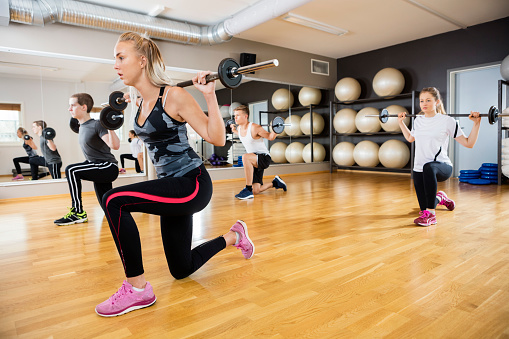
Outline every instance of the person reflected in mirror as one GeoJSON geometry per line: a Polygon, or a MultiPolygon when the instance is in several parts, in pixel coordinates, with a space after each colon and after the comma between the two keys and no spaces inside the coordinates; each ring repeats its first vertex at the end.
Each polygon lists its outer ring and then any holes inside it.
{"type": "Polygon", "coordinates": [[[442,191],[437,191],[439,182],[447,180],[452,174],[452,163],[448,156],[448,150],[449,138],[451,137],[464,147],[472,148],[477,141],[481,120],[479,112],[470,112],[469,119],[473,121],[472,129],[468,137],[465,136],[457,120],[452,117],[447,116],[439,90],[433,87],[428,87],[421,90],[419,97],[421,111],[414,121],[411,132],[403,121],[407,114],[403,112],[398,114],[398,122],[406,140],[411,143],[415,141],[415,152],[413,172],[414,185],[420,209],[419,217],[414,220],[415,225],[428,226],[437,224],[435,207],[440,204],[452,211],[455,207],[455,202],[442,191]]]}
{"type": "Polygon", "coordinates": [[[35,135],[39,136],[40,140],[39,146],[42,156],[34,156],[29,159],[31,170],[32,180],[39,180],[39,166],[47,167],[53,179],[57,179],[61,178],[62,161],[56,145],[53,139],[48,139],[44,136],[43,131],[47,126],[46,122],[42,120],[33,121],[32,130],[35,135]]]}
{"type": "Polygon", "coordinates": [[[135,160],[135,167],[136,173],[143,173],[143,142],[138,137],[134,130],[129,130],[129,137],[128,142],[130,143],[131,153],[129,154],[121,154],[120,157],[121,164],[121,168],[119,172],[121,174],[126,174],[125,163],[125,159],[130,160],[135,160]]]}
{"type": "MultiPolygon", "coordinates": [[[[13,161],[17,175],[11,179],[14,181],[20,181],[24,180],[24,176],[22,175],[22,171],[20,166],[20,162],[21,163],[29,164],[30,166],[39,166],[35,165],[31,165],[30,164],[30,158],[38,156],[37,151],[37,147],[32,137],[28,134],[27,130],[20,126],[17,130],[17,137],[23,140],[23,144],[22,146],[26,152],[28,156],[18,157],[14,158],[13,161]]],[[[46,172],[42,172],[44,173],[39,173],[39,179],[50,174],[46,172]]]]}
{"type": "Polygon", "coordinates": [[[265,169],[269,167],[271,160],[270,154],[268,149],[264,142],[264,138],[271,141],[275,139],[277,135],[274,131],[268,132],[261,126],[255,123],[249,122],[249,108],[244,105],[235,108],[234,111],[235,124],[230,125],[232,132],[238,135],[246,151],[242,158],[246,182],[246,185],[235,197],[242,200],[251,199],[257,194],[261,193],[271,188],[287,190],[287,185],[278,175],[269,183],[263,184],[263,174],[265,169]]]}
{"type": "Polygon", "coordinates": [[[120,141],[115,131],[105,129],[99,121],[91,118],[90,113],[94,104],[93,98],[88,93],[76,93],[71,96],[69,100],[69,111],[72,117],[77,119],[80,123],[78,141],[86,160],[84,162],[71,164],[66,167],[65,171],[71,197],[72,205],[67,214],[63,217],[54,221],[55,224],[60,226],[86,222],[88,221],[87,213],[84,211],[82,201],[82,180],[91,181],[94,183],[94,189],[98,200],[101,205],[103,195],[112,188],[112,183],[118,176],[118,163],[110,149],[118,150],[120,146],[120,141]]]}

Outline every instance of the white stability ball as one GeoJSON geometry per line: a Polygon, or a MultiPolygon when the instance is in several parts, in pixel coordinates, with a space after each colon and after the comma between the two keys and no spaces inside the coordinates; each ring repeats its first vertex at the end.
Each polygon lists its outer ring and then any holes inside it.
{"type": "Polygon", "coordinates": [[[386,96],[397,95],[401,93],[403,89],[405,84],[405,80],[403,74],[398,70],[394,68],[384,68],[377,73],[373,79],[373,88],[376,94],[381,97],[386,96]]]}
{"type": "Polygon", "coordinates": [[[380,131],[381,127],[380,121],[378,117],[379,113],[380,113],[378,109],[371,107],[365,107],[358,112],[355,119],[355,124],[358,130],[363,133],[372,133],[380,131]],[[366,117],[366,115],[375,115],[372,117],[366,117]]]}
{"type": "Polygon", "coordinates": [[[234,109],[240,106],[242,106],[242,104],[238,102],[232,102],[230,106],[230,113],[233,117],[234,113],[234,109]]]}
{"type": "Polygon", "coordinates": [[[502,62],[500,67],[500,71],[501,75],[504,80],[509,81],[509,55],[507,56],[506,56],[502,62]]]}
{"type": "Polygon", "coordinates": [[[285,152],[287,148],[287,144],[283,142],[275,142],[270,148],[270,155],[272,160],[276,163],[285,163],[287,162],[285,152]]]}
{"type": "Polygon", "coordinates": [[[306,87],[302,87],[302,88],[299,92],[298,98],[300,103],[302,106],[317,105],[321,102],[322,95],[320,90],[316,88],[306,87]]]}
{"type": "Polygon", "coordinates": [[[410,151],[408,146],[404,142],[395,139],[391,139],[386,141],[380,146],[378,154],[380,161],[384,167],[393,168],[402,168],[409,162],[410,158],[410,151]]]}
{"type": "MultiPolygon", "coordinates": [[[[324,122],[325,124],[323,117],[319,114],[312,112],[313,124],[313,135],[319,134],[323,131],[324,127],[324,122]]],[[[310,113],[306,113],[301,119],[300,124],[300,128],[304,135],[310,135],[311,126],[311,115],[310,113]]]]}
{"type": "Polygon", "coordinates": [[[222,117],[225,118],[229,118],[231,117],[230,112],[230,105],[224,105],[220,107],[220,112],[222,117]]]}
{"type": "Polygon", "coordinates": [[[305,163],[317,162],[321,162],[324,161],[326,155],[326,151],[324,146],[316,142],[313,142],[313,160],[312,162],[311,155],[311,143],[308,143],[304,148],[302,154],[303,159],[305,163]]]}
{"type": "Polygon", "coordinates": [[[342,166],[351,166],[355,164],[355,161],[353,155],[354,150],[355,146],[352,142],[340,142],[334,147],[333,152],[333,159],[336,164],[342,166]]]}
{"type": "Polygon", "coordinates": [[[333,121],[333,125],[337,133],[353,133],[357,131],[357,129],[355,124],[355,120],[357,113],[354,109],[346,108],[337,112],[335,116],[333,121]]]}
{"type": "MultiPolygon", "coordinates": [[[[389,117],[386,123],[381,123],[381,126],[384,131],[389,132],[401,132],[401,129],[398,122],[398,118],[396,117],[389,117]]],[[[408,116],[408,110],[403,107],[404,106],[396,105],[391,105],[385,108],[387,109],[387,110],[390,115],[396,115],[402,112],[406,112],[408,116]]],[[[408,126],[409,124],[411,119],[407,116],[404,121],[405,125],[408,126]]]]}
{"type": "Polygon", "coordinates": [[[287,135],[292,136],[298,136],[302,135],[302,132],[300,128],[301,117],[297,115],[291,115],[285,119],[285,124],[290,124],[289,126],[285,126],[284,132],[285,131],[287,135]]]}
{"type": "Polygon", "coordinates": [[[293,106],[294,100],[293,94],[287,89],[285,88],[280,88],[273,93],[271,101],[275,109],[280,110],[286,110],[293,106]]]}
{"type": "Polygon", "coordinates": [[[350,77],[341,78],[337,83],[335,87],[335,95],[339,101],[351,101],[356,100],[360,97],[361,91],[361,87],[359,83],[356,79],[350,77]]]}
{"type": "Polygon", "coordinates": [[[288,145],[288,146],[285,151],[285,155],[286,159],[289,163],[302,163],[303,159],[302,155],[304,147],[304,144],[299,142],[293,142],[288,145]]]}
{"type": "Polygon", "coordinates": [[[355,147],[353,152],[353,156],[355,161],[359,166],[366,167],[376,167],[379,163],[379,156],[378,158],[379,146],[374,142],[369,140],[365,140],[358,143],[355,147]]]}

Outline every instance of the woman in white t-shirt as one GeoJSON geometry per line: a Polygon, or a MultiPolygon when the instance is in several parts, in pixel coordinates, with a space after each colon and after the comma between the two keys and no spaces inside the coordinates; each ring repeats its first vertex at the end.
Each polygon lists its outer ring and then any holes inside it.
{"type": "Polygon", "coordinates": [[[438,89],[430,87],[424,89],[419,93],[421,111],[419,116],[415,118],[411,132],[404,122],[406,113],[398,113],[399,125],[407,141],[415,143],[415,153],[413,173],[414,185],[420,208],[419,217],[413,222],[421,226],[428,226],[437,223],[435,213],[436,204],[443,205],[451,211],[455,208],[455,203],[442,191],[437,192],[437,182],[447,180],[452,174],[452,163],[447,155],[448,149],[449,137],[453,138],[462,145],[468,148],[472,148],[477,140],[481,119],[478,112],[470,112],[469,119],[475,122],[470,134],[467,138],[460,127],[458,121],[447,115],[444,108],[442,99],[438,89]]]}
{"type": "Polygon", "coordinates": [[[120,174],[126,174],[125,165],[125,159],[131,160],[135,160],[135,169],[137,173],[143,173],[143,149],[142,151],[143,142],[139,139],[134,130],[129,130],[129,139],[131,151],[131,154],[120,154],[121,165],[121,169],[119,170],[120,174]]]}

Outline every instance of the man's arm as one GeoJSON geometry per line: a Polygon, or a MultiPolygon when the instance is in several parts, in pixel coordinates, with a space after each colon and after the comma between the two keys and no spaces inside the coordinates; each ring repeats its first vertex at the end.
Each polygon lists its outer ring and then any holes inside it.
{"type": "Polygon", "coordinates": [[[257,124],[252,124],[252,135],[255,140],[257,137],[258,136],[267,139],[271,141],[275,139],[277,135],[274,131],[269,132],[262,128],[263,127],[257,124]]]}

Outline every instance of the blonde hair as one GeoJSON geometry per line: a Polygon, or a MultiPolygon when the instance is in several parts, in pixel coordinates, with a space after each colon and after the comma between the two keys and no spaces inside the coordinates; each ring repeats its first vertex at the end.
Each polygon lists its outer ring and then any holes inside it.
{"type": "MultiPolygon", "coordinates": [[[[442,98],[438,89],[434,87],[426,87],[428,88],[423,88],[420,93],[421,95],[423,92],[431,94],[435,99],[435,100],[439,101],[439,104],[438,104],[436,109],[437,113],[446,115],[447,114],[444,107],[442,98]]],[[[423,114],[422,110],[419,114],[423,114]]]]}
{"type": "Polygon", "coordinates": [[[161,87],[168,85],[172,85],[173,83],[170,77],[165,72],[165,67],[163,58],[158,47],[149,37],[143,36],[135,32],[126,32],[119,37],[118,42],[124,42],[131,41],[134,45],[134,47],[138,53],[146,58],[147,62],[144,68],[150,81],[154,86],[161,87]]]}

